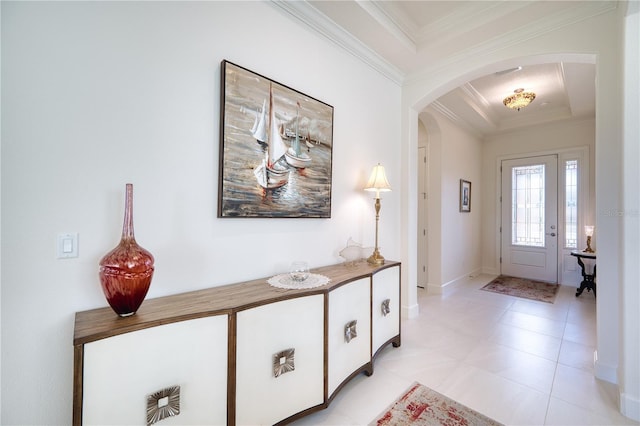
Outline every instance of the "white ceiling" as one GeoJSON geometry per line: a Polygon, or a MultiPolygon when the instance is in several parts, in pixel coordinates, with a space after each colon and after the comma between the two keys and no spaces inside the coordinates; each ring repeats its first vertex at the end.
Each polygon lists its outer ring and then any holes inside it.
{"type": "Polygon", "coordinates": [[[466,83],[439,98],[432,107],[467,129],[482,137],[518,128],[574,118],[595,117],[595,66],[591,64],[563,63],[550,63],[522,67],[522,69],[508,70],[491,74],[466,83]],[[510,109],[504,106],[503,99],[517,88],[523,88],[536,94],[535,100],[528,106],[519,111],[510,109]]]}
{"type": "MultiPolygon", "coordinates": [[[[443,1],[427,0],[396,1],[344,0],[335,1],[315,0],[286,2],[274,0],[280,7],[388,75],[400,82],[417,75],[430,64],[450,57],[459,52],[482,51],[483,47],[499,41],[517,42],[608,11],[617,6],[617,1],[550,1],[532,0],[443,1]]],[[[595,116],[595,65],[582,63],[551,63],[524,66],[519,70],[505,70],[470,81],[439,98],[431,106],[465,128],[481,137],[521,127],[574,118],[591,117],[595,116]],[[519,87],[536,93],[536,98],[531,105],[519,111],[510,110],[503,105],[503,99],[519,87]]]]}

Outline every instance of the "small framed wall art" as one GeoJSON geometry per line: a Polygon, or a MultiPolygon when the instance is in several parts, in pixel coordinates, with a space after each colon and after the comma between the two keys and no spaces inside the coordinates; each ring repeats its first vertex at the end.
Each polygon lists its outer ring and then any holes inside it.
{"type": "Polygon", "coordinates": [[[466,180],[460,179],[460,191],[459,212],[471,212],[471,182],[466,180]]]}
{"type": "Polygon", "coordinates": [[[242,67],[225,60],[221,66],[221,109],[218,194],[218,217],[277,218],[331,218],[333,107],[327,104],[242,67]]]}

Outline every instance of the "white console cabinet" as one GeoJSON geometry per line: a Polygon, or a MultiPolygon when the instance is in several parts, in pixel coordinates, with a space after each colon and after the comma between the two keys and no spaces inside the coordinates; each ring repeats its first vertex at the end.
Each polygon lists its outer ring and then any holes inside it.
{"type": "Polygon", "coordinates": [[[323,319],[324,299],[322,295],[313,295],[269,304],[239,312],[237,316],[236,363],[236,422],[240,425],[271,425],[308,408],[322,404],[324,400],[323,385],[324,371],[323,366],[324,360],[323,343],[324,323],[323,319]],[[274,364],[279,358],[282,371],[275,375],[274,364]],[[279,353],[283,356],[275,358],[279,353]]]}
{"type": "Polygon", "coordinates": [[[84,374],[83,420],[86,425],[129,425],[146,423],[146,412],[139,407],[146,407],[146,396],[175,385],[179,385],[180,414],[161,421],[167,425],[217,425],[226,423],[227,406],[226,402],[227,386],[227,315],[220,315],[180,322],[119,335],[86,344],[84,350],[85,363],[84,374]]]}
{"type": "Polygon", "coordinates": [[[372,276],[373,290],[371,311],[372,315],[372,340],[373,356],[390,341],[400,334],[400,294],[398,284],[400,281],[400,267],[396,268],[388,268],[381,271],[372,276]]]}
{"type": "Polygon", "coordinates": [[[73,424],[146,425],[260,425],[285,424],[312,412],[326,408],[347,381],[362,372],[372,375],[374,359],[384,346],[400,346],[400,263],[387,261],[384,265],[370,265],[365,262],[327,266],[310,271],[329,277],[329,284],[311,289],[286,290],[269,286],[265,278],[153,299],[146,299],[135,315],[121,319],[109,307],[76,313],[74,335],[73,424]]]}
{"type": "Polygon", "coordinates": [[[371,332],[370,309],[369,305],[371,289],[370,278],[365,278],[349,283],[329,292],[328,345],[328,390],[330,396],[354,371],[358,371],[371,361],[371,332]]]}

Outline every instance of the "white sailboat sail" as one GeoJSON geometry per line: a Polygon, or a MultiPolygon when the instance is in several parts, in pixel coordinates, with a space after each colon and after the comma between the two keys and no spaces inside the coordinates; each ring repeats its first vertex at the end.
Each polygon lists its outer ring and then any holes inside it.
{"type": "Polygon", "coordinates": [[[273,107],[273,98],[271,88],[270,89],[270,106],[269,129],[268,156],[267,165],[269,168],[273,168],[276,162],[280,160],[285,153],[287,148],[280,134],[278,125],[276,121],[275,111],[273,107]]]}
{"type": "Polygon", "coordinates": [[[285,155],[287,148],[280,135],[273,106],[273,97],[272,88],[270,84],[270,95],[268,129],[267,133],[268,137],[265,158],[258,167],[254,168],[254,174],[259,183],[263,188],[268,189],[277,188],[287,183],[289,176],[289,171],[286,167],[278,168],[277,165],[278,161],[285,155]]]}
{"type": "Polygon", "coordinates": [[[262,143],[267,143],[266,118],[266,100],[267,99],[263,100],[263,104],[261,112],[257,115],[253,127],[251,131],[252,136],[257,140],[262,143]]]}
{"type": "MultiPolygon", "coordinates": [[[[296,114],[295,135],[290,148],[286,151],[285,156],[286,162],[292,166],[299,168],[304,168],[310,163],[311,159],[307,153],[301,150],[300,143],[299,126],[298,128],[299,120],[299,112],[297,109],[296,114]]],[[[297,103],[298,108],[301,106],[297,103]]]]}

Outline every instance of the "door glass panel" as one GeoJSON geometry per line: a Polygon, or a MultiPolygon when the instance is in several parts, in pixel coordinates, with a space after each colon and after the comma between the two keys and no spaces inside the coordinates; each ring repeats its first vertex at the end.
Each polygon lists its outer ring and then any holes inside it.
{"type": "Polygon", "coordinates": [[[521,246],[544,247],[545,243],[544,233],[545,229],[545,164],[512,167],[512,244],[521,246]]]}
{"type": "Polygon", "coordinates": [[[577,248],[577,228],[578,191],[577,176],[578,160],[569,160],[565,162],[565,230],[565,248],[577,248]]]}

